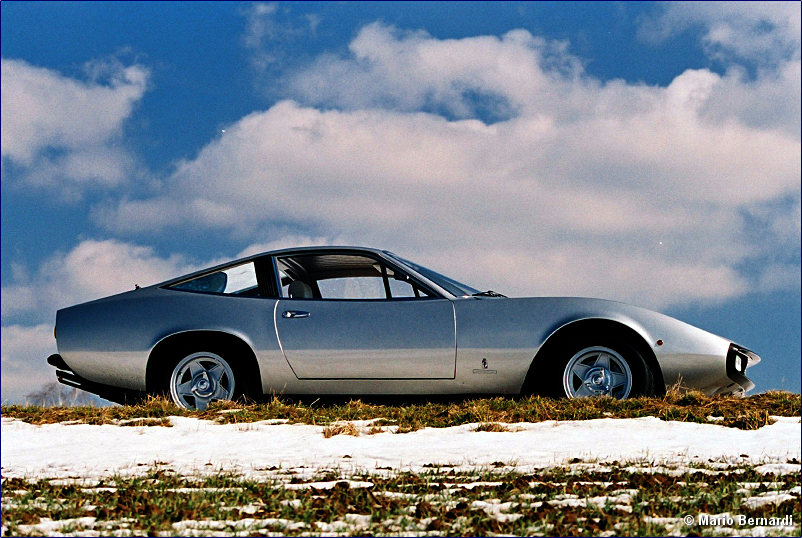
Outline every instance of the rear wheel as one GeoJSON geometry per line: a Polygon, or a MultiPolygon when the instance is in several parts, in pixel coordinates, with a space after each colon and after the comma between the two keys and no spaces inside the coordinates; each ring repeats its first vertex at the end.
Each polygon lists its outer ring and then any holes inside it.
{"type": "Polygon", "coordinates": [[[222,400],[233,400],[242,393],[237,385],[233,367],[221,355],[206,351],[192,353],[182,358],[172,369],[168,382],[169,391],[171,398],[176,405],[188,409],[205,410],[211,402],[222,400]]]}

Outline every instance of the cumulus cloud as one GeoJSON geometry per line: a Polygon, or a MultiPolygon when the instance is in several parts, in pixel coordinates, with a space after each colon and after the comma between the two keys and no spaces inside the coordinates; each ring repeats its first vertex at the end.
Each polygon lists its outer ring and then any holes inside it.
{"type": "Polygon", "coordinates": [[[802,14],[799,2],[663,2],[659,10],[660,15],[642,20],[638,35],[646,42],[659,42],[693,27],[700,27],[702,43],[709,55],[725,66],[727,73],[716,86],[705,104],[704,114],[719,121],[734,117],[744,124],[760,128],[782,127],[790,135],[799,136],[800,101],[800,57],[802,33],[800,26],[802,14]]]}
{"type": "Polygon", "coordinates": [[[707,125],[686,108],[688,95],[696,91],[699,81],[681,81],[666,91],[656,107],[639,117],[615,119],[592,117],[567,125],[525,117],[489,126],[475,120],[451,121],[429,114],[401,114],[390,111],[321,111],[284,101],[263,113],[253,114],[227,129],[225,136],[205,148],[195,160],[183,162],[169,182],[175,188],[167,196],[109,209],[109,219],[120,229],[129,221],[141,226],[166,219],[174,226],[193,220],[233,229],[248,229],[267,218],[342,236],[353,242],[393,246],[422,254],[443,268],[456,265],[468,278],[490,284],[488,274],[503,280],[492,285],[518,293],[592,293],[656,304],[699,298],[723,299],[741,293],[747,285],[734,268],[749,254],[749,245],[740,244],[738,207],[795,192],[800,165],[792,159],[776,160],[776,153],[788,156],[798,152],[798,143],[776,132],[707,125]],[[480,251],[492,262],[476,262],[480,251]]]}
{"type": "Polygon", "coordinates": [[[581,69],[581,63],[566,52],[568,43],[549,41],[536,37],[524,30],[512,31],[501,37],[482,36],[453,40],[438,40],[421,31],[404,31],[376,22],[363,28],[349,46],[350,56],[344,58],[328,55],[318,58],[310,67],[288,77],[287,82],[291,94],[297,99],[311,104],[352,108],[391,108],[395,110],[414,111],[428,108],[442,110],[457,117],[473,117],[478,113],[494,118],[505,118],[515,114],[522,106],[551,108],[562,99],[581,69]]]}
{"type": "Polygon", "coordinates": [[[56,352],[56,344],[53,334],[53,324],[41,324],[33,326],[24,326],[18,325],[2,326],[0,337],[3,344],[0,350],[2,369],[2,383],[1,390],[3,404],[21,402],[27,394],[33,390],[46,384],[55,381],[54,369],[46,363],[46,357],[56,352]]]}
{"type": "MultiPolygon", "coordinates": [[[[775,281],[788,271],[763,266],[754,274],[742,270],[745,265],[762,265],[763,245],[749,236],[745,215],[750,209],[780,200],[798,200],[800,167],[799,119],[777,114],[749,122],[745,108],[767,92],[777,91],[798,108],[799,94],[784,95],[788,82],[777,76],[756,81],[704,70],[687,70],[665,87],[590,79],[560,43],[549,43],[520,30],[501,36],[446,40],[372,23],[353,40],[349,57],[318,62],[294,79],[304,103],[284,101],[263,112],[255,112],[228,127],[224,135],[206,146],[194,159],[180,163],[159,197],[126,201],[104,207],[96,216],[109,228],[120,231],[195,222],[242,233],[271,220],[355,243],[387,246],[476,284],[516,294],[587,294],[622,299],[655,307],[689,301],[716,301],[738,296],[760,281],[775,281]],[[471,105],[478,94],[495,96],[512,114],[510,118],[481,121],[471,105]],[[737,90],[740,98],[726,102],[721,95],[737,90]],[[448,106],[451,112],[442,116],[432,110],[448,106]],[[352,83],[364,90],[357,99],[352,83]]],[[[789,240],[798,242],[799,228],[784,226],[789,240]]],[[[766,217],[783,220],[784,211],[766,217]]],[[[789,260],[773,260],[787,269],[789,260]]]]}
{"type": "Polygon", "coordinates": [[[145,286],[188,272],[197,267],[178,254],[161,258],[152,248],[109,239],[111,240],[85,240],[68,252],[54,254],[33,272],[21,267],[15,267],[14,283],[2,287],[2,316],[5,321],[16,318],[32,319],[36,322],[54,320],[56,309],[133,289],[135,284],[145,286]]]}
{"type": "Polygon", "coordinates": [[[728,60],[733,57],[754,61],[760,64],[774,64],[783,63],[789,59],[800,60],[801,18],[799,2],[765,1],[761,2],[664,2],[659,16],[642,20],[639,36],[646,41],[660,41],[694,26],[703,28],[702,39],[709,55],[722,60],[728,60]]]}
{"type": "Polygon", "coordinates": [[[3,165],[14,164],[21,173],[22,181],[40,185],[58,186],[65,195],[75,197],[88,185],[114,186],[124,182],[134,167],[134,158],[119,146],[123,124],[147,89],[148,71],[139,65],[123,66],[116,62],[94,62],[87,65],[91,80],[82,81],[64,76],[54,71],[34,66],[22,60],[2,59],[0,63],[2,92],[0,129],[3,165]]]}
{"type": "Polygon", "coordinates": [[[311,246],[319,246],[338,243],[324,236],[312,237],[296,234],[289,234],[268,242],[251,244],[236,255],[237,258],[250,256],[264,252],[286,248],[293,248],[311,246]]]}
{"type": "Polygon", "coordinates": [[[257,72],[264,72],[278,63],[287,60],[287,55],[284,47],[299,39],[303,39],[315,34],[321,18],[314,14],[307,14],[300,18],[293,18],[290,11],[286,8],[281,9],[277,3],[256,2],[248,5],[241,13],[245,18],[245,30],[241,39],[243,45],[248,52],[251,65],[257,72]]]}

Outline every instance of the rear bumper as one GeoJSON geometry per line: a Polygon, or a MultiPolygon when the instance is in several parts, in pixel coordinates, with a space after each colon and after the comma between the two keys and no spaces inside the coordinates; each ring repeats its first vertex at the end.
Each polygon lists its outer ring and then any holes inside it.
{"type": "Polygon", "coordinates": [[[52,354],[47,359],[48,364],[56,368],[56,376],[58,381],[62,384],[92,393],[102,398],[115,403],[126,404],[134,403],[142,399],[143,393],[136,391],[118,388],[90,381],[80,376],[74,372],[59,354],[52,354]]]}

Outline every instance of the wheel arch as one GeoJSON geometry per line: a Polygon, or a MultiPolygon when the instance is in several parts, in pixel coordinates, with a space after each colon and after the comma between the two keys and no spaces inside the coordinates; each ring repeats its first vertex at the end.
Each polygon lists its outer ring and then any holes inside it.
{"type": "Polygon", "coordinates": [[[146,370],[146,391],[153,394],[161,385],[163,377],[168,369],[173,367],[173,363],[180,359],[180,355],[187,352],[225,350],[222,354],[235,370],[243,373],[243,380],[238,382],[246,383],[247,393],[252,396],[258,396],[262,394],[259,364],[252,346],[239,336],[228,332],[216,330],[191,330],[171,334],[158,341],[149,354],[146,370]]]}
{"type": "Polygon", "coordinates": [[[521,394],[532,394],[536,385],[536,379],[537,369],[544,361],[548,361],[555,351],[559,350],[568,345],[577,338],[596,334],[618,339],[634,347],[645,361],[654,378],[655,390],[658,395],[665,394],[665,384],[661,369],[656,356],[644,336],[634,329],[622,322],[605,318],[585,318],[566,323],[552,332],[540,347],[533,358],[521,389],[521,394]]]}

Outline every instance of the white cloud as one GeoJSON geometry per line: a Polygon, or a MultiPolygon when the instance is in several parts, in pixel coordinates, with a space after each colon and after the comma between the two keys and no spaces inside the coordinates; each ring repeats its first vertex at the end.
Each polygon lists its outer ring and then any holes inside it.
{"type": "Polygon", "coordinates": [[[277,4],[255,3],[250,6],[246,13],[247,19],[245,34],[243,36],[243,42],[246,47],[254,49],[262,46],[264,40],[276,38],[278,31],[275,25],[273,18],[276,12],[277,4]]]}
{"type": "Polygon", "coordinates": [[[152,248],[111,240],[85,240],[67,253],[57,253],[29,274],[21,268],[16,268],[14,283],[2,287],[2,316],[5,321],[16,316],[33,316],[37,321],[54,320],[56,309],[133,289],[135,284],[143,286],[153,284],[190,271],[196,267],[177,254],[166,258],[157,255],[152,248]]]}
{"type": "Polygon", "coordinates": [[[570,83],[581,71],[581,63],[566,53],[567,43],[546,41],[523,30],[513,30],[502,37],[482,36],[453,40],[438,40],[423,32],[406,32],[375,22],[363,28],[349,46],[351,56],[344,58],[324,54],[309,68],[287,78],[292,95],[304,102],[350,108],[391,108],[397,110],[414,111],[426,107],[441,107],[458,117],[472,116],[480,109],[489,115],[503,117],[513,114],[523,105],[532,108],[540,106],[551,107],[565,97],[565,92],[554,93],[555,88],[570,90],[570,83]]]}
{"type": "Polygon", "coordinates": [[[800,80],[800,60],[783,62],[777,69],[761,71],[757,79],[751,80],[745,75],[744,70],[736,67],[730,69],[726,75],[713,88],[701,111],[705,118],[718,123],[733,119],[745,125],[759,129],[780,128],[790,137],[799,137],[801,111],[799,95],[802,91],[802,84],[800,80]]]}
{"type": "Polygon", "coordinates": [[[749,254],[749,245],[739,244],[739,206],[795,191],[800,167],[791,159],[775,159],[798,152],[798,144],[776,133],[734,128],[709,128],[698,122],[684,123],[661,111],[628,121],[597,118],[564,126],[523,118],[490,127],[474,121],[450,122],[431,115],[408,115],[382,111],[324,112],[282,102],[265,113],[255,114],[230,127],[222,139],[207,146],[195,160],[183,163],[168,184],[173,186],[166,197],[120,205],[114,224],[124,229],[127,220],[140,227],[158,221],[173,225],[195,221],[243,231],[268,219],[339,235],[349,242],[391,247],[461,273],[465,278],[517,293],[581,293],[605,295],[655,305],[701,298],[728,298],[744,289],[733,268],[749,254]],[[476,258],[492,258],[496,267],[481,267],[476,258]],[[639,283],[629,281],[632,267],[638,267],[639,283]],[[509,258],[521,262],[510,265],[501,261],[509,258]]]}
{"type": "Polygon", "coordinates": [[[317,14],[307,14],[300,18],[293,18],[290,10],[285,7],[280,9],[278,4],[272,3],[255,2],[250,4],[241,12],[245,17],[245,30],[241,39],[243,45],[250,53],[249,59],[252,67],[258,71],[263,72],[272,66],[287,59],[283,46],[298,39],[304,39],[315,34],[321,19],[317,14]]]}
{"type": "Polygon", "coordinates": [[[800,60],[802,32],[800,25],[802,14],[799,2],[766,2],[664,2],[659,16],[643,20],[638,34],[645,40],[650,42],[661,41],[694,26],[702,27],[702,40],[708,54],[727,67],[727,75],[712,89],[712,93],[704,104],[704,113],[706,117],[720,121],[733,117],[745,124],[759,128],[781,127],[790,135],[799,136],[800,122],[800,60]],[[743,65],[750,65],[752,73],[743,65]]]}
{"type": "Polygon", "coordinates": [[[709,54],[719,59],[727,60],[733,57],[755,61],[761,64],[782,62],[788,59],[800,60],[801,15],[799,2],[763,1],[755,2],[662,2],[662,12],[658,17],[644,20],[639,35],[647,41],[658,41],[684,31],[694,25],[702,26],[704,33],[702,38],[709,54]]]}
{"type": "Polygon", "coordinates": [[[291,80],[301,100],[327,109],[286,101],[240,119],[192,159],[178,164],[160,196],[108,205],[95,212],[98,220],[115,231],[158,229],[194,223],[243,233],[276,222],[342,242],[386,247],[478,285],[516,294],[584,294],[615,298],[652,306],[730,299],[761,283],[785,282],[788,267],[798,266],[799,226],[787,225],[789,206],[774,202],[799,199],[800,155],[799,116],[785,113],[800,107],[798,58],[760,72],[758,79],[746,79],[735,67],[723,76],[707,70],[687,70],[665,87],[613,81],[602,83],[584,74],[563,43],[548,42],[519,29],[505,35],[442,41],[420,32],[405,32],[371,23],[354,38],[348,57],[324,57],[291,80]],[[761,207],[779,208],[763,218],[765,225],[782,231],[757,241],[748,228],[746,215],[761,207]],[[772,245],[794,245],[796,259],[769,259],[772,245]],[[481,109],[477,109],[476,95],[493,97],[481,109]]]}
{"type": "Polygon", "coordinates": [[[123,124],[147,89],[148,71],[139,65],[125,67],[115,63],[93,63],[87,66],[94,77],[102,76],[106,83],[93,81],[85,82],[64,76],[54,71],[34,66],[20,60],[1,59],[2,104],[0,125],[2,160],[20,167],[24,180],[34,184],[57,186],[68,196],[76,196],[88,185],[117,185],[125,181],[134,166],[134,159],[119,146],[123,124]]]}
{"type": "Polygon", "coordinates": [[[56,344],[53,335],[53,324],[41,324],[31,327],[16,325],[2,326],[0,337],[2,344],[0,351],[2,367],[2,400],[4,404],[12,402],[21,402],[26,394],[48,383],[55,381],[54,369],[46,363],[46,357],[56,352],[56,344]]]}
{"type": "Polygon", "coordinates": [[[319,246],[338,243],[335,241],[331,241],[331,239],[323,236],[313,237],[295,234],[289,234],[275,240],[264,243],[251,244],[236,255],[236,258],[245,257],[257,254],[264,252],[286,248],[291,248],[311,246],[319,246]]]}

